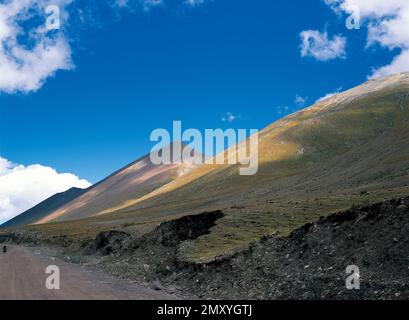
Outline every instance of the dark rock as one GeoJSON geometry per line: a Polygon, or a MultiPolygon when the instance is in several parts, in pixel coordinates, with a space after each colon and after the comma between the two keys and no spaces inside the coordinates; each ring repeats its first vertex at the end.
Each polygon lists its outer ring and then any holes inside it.
{"type": "Polygon", "coordinates": [[[120,231],[105,231],[98,234],[94,242],[95,250],[99,253],[104,254],[102,255],[107,255],[118,252],[123,249],[127,240],[131,239],[131,235],[127,233],[120,231]]]}

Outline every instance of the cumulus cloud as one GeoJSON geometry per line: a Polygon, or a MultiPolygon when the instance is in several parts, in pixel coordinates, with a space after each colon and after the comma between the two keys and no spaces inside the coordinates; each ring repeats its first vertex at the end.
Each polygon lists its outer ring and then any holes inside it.
{"type": "MultiPolygon", "coordinates": [[[[0,1],[0,92],[9,94],[34,92],[40,89],[49,78],[54,76],[60,70],[69,70],[74,67],[70,42],[64,28],[60,30],[49,30],[45,27],[47,16],[46,8],[50,5],[57,6],[63,19],[63,27],[69,25],[69,12],[75,12],[81,14],[84,3],[74,0],[10,0],[0,1]]],[[[148,11],[153,7],[162,6],[168,0],[109,0],[104,4],[118,8],[128,8],[133,10],[137,8],[148,11]]],[[[206,0],[178,0],[178,5],[193,7],[203,4],[206,0]]],[[[94,0],[99,5],[105,5],[101,2],[94,0]]]]}
{"type": "Polygon", "coordinates": [[[343,12],[347,13],[351,12],[351,8],[358,10],[361,20],[361,24],[365,24],[368,29],[367,47],[377,44],[383,47],[391,50],[396,48],[400,49],[400,53],[393,59],[391,63],[385,66],[375,69],[370,76],[371,78],[389,75],[395,73],[409,71],[409,0],[404,0],[325,0],[325,3],[337,12],[343,12]]]}
{"type": "Polygon", "coordinates": [[[27,210],[53,195],[57,193],[65,191],[73,187],[86,188],[90,186],[89,182],[69,173],[58,173],[55,169],[37,164],[28,166],[14,164],[8,160],[0,157],[0,224],[27,210]]]}
{"type": "Polygon", "coordinates": [[[0,92],[12,93],[19,92],[28,92],[35,91],[42,87],[46,79],[52,76],[59,70],[68,70],[72,67],[70,46],[65,36],[60,32],[51,32],[45,28],[46,9],[49,4],[57,5],[63,11],[66,6],[70,4],[71,0],[56,0],[52,1],[38,0],[11,0],[0,3],[0,92]],[[43,23],[40,25],[31,22],[40,17],[43,23]],[[27,27],[29,24],[31,28],[27,27]]]}
{"type": "Polygon", "coordinates": [[[409,50],[403,50],[402,53],[395,57],[392,62],[388,65],[373,70],[372,74],[368,77],[370,78],[374,78],[381,77],[385,76],[402,72],[406,72],[409,71],[409,50]]]}
{"type": "Polygon", "coordinates": [[[337,35],[330,39],[327,32],[322,32],[315,30],[305,30],[300,33],[301,41],[301,56],[306,57],[310,56],[320,61],[325,61],[332,60],[338,58],[344,58],[346,55],[345,51],[346,43],[346,38],[342,36],[337,35]]]}
{"type": "Polygon", "coordinates": [[[294,101],[297,106],[300,107],[304,107],[308,100],[308,97],[303,97],[297,94],[294,101]]]}
{"type": "Polygon", "coordinates": [[[316,103],[323,101],[332,97],[340,93],[342,89],[342,87],[341,87],[339,88],[338,88],[333,92],[328,93],[322,97],[318,99],[317,99],[316,103]]]}
{"type": "Polygon", "coordinates": [[[221,120],[224,122],[226,122],[231,123],[240,118],[240,116],[239,115],[235,115],[232,113],[231,112],[227,112],[222,118],[221,120]]]}

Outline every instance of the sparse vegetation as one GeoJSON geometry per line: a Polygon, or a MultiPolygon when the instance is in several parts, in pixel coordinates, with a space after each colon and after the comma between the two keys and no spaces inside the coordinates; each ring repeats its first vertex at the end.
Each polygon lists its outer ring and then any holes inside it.
{"type": "Polygon", "coordinates": [[[301,226],[337,211],[349,209],[353,206],[364,206],[390,198],[402,197],[409,194],[409,108],[406,107],[409,96],[400,94],[408,91],[409,83],[390,86],[368,93],[366,87],[358,88],[335,101],[330,100],[289,116],[269,126],[260,133],[260,171],[254,176],[240,176],[236,166],[201,166],[143,195],[127,196],[119,205],[105,208],[106,214],[91,216],[102,212],[90,210],[86,205],[84,213],[78,208],[78,216],[67,215],[71,219],[89,215],[86,219],[53,223],[26,227],[49,236],[62,235],[78,240],[89,239],[104,230],[123,230],[137,236],[152,231],[160,222],[207,211],[222,210],[226,213],[207,234],[191,242],[179,254],[189,261],[209,261],[216,257],[240,250],[264,235],[274,233],[280,236],[286,236],[301,226]],[[305,151],[299,154],[300,147],[305,151]]]}

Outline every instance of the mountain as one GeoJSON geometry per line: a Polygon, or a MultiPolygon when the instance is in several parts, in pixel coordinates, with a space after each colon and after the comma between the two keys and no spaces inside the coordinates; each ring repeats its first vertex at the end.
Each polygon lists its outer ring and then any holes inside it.
{"type": "Polygon", "coordinates": [[[398,74],[389,77],[371,80],[357,87],[316,103],[310,107],[288,116],[272,124],[259,133],[259,172],[253,176],[239,176],[237,166],[202,166],[142,197],[131,200],[105,211],[104,220],[118,219],[136,221],[167,219],[184,215],[222,209],[227,215],[213,228],[211,233],[196,240],[194,245],[184,249],[185,256],[195,259],[223,254],[227,250],[238,248],[258,239],[263,234],[274,232],[285,235],[304,224],[336,211],[346,210],[352,206],[382,201],[388,198],[403,197],[409,193],[409,74],[398,74]]]}
{"type": "Polygon", "coordinates": [[[142,233],[150,230],[161,221],[212,210],[222,210],[224,215],[209,232],[181,248],[179,253],[187,259],[204,260],[241,248],[265,234],[274,233],[285,235],[306,223],[333,212],[347,209],[352,206],[382,201],[387,198],[403,197],[409,193],[409,74],[398,74],[389,77],[371,80],[357,87],[331,97],[273,123],[259,133],[259,170],[255,176],[240,176],[236,165],[203,165],[183,170],[183,174],[176,173],[183,168],[169,166],[158,168],[149,164],[148,158],[133,169],[126,170],[126,178],[121,174],[115,174],[99,185],[35,223],[59,222],[50,226],[35,226],[36,230],[58,233],[63,229],[66,234],[81,238],[92,237],[97,231],[115,228],[131,232],[142,233]]]}
{"type": "Polygon", "coordinates": [[[36,222],[42,219],[65,204],[76,198],[86,192],[86,189],[72,188],[64,192],[56,194],[47,199],[21,214],[1,225],[1,229],[2,228],[18,227],[31,224],[36,222]]]}
{"type": "MultiPolygon", "coordinates": [[[[189,170],[190,166],[185,164],[165,165],[154,166],[150,160],[150,154],[139,159],[114,173],[98,183],[85,190],[70,190],[65,193],[55,195],[33,208],[21,214],[13,219],[2,225],[2,227],[15,227],[30,224],[39,224],[48,222],[63,217],[70,220],[82,218],[95,215],[104,210],[111,207],[122,203],[130,198],[141,196],[145,195],[171,181],[180,175],[189,170]]],[[[166,148],[171,148],[171,145],[166,148]]]]}

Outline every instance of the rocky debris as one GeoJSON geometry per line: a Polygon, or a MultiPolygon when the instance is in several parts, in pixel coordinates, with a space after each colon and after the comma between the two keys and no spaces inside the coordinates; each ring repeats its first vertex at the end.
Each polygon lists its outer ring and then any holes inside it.
{"type": "MultiPolygon", "coordinates": [[[[356,208],[334,214],[305,225],[283,238],[271,234],[250,245],[248,249],[230,256],[220,257],[212,262],[204,264],[184,261],[179,255],[179,251],[187,241],[191,241],[207,233],[224,214],[220,211],[210,212],[186,217],[163,223],[151,232],[137,239],[126,233],[117,231],[110,231],[99,234],[95,240],[77,246],[71,254],[96,257],[95,253],[108,255],[96,262],[93,266],[116,276],[151,283],[158,288],[171,286],[197,297],[222,299],[409,299],[409,198],[387,201],[366,207],[356,208]],[[349,275],[345,271],[349,265],[359,267],[360,290],[348,289],[345,283],[349,275]]],[[[23,241],[14,235],[6,241],[23,241]]],[[[5,240],[2,234],[0,241],[5,240]]],[[[65,242],[59,238],[60,244],[65,242]]],[[[27,240],[27,234],[22,238],[27,240]]]]}
{"type": "Polygon", "coordinates": [[[159,244],[168,247],[176,246],[184,241],[196,239],[201,236],[209,233],[210,229],[214,226],[216,221],[225,215],[219,210],[212,212],[206,212],[196,215],[185,216],[178,219],[162,223],[151,233],[145,236],[140,240],[141,244],[145,242],[159,244]]]}
{"type": "Polygon", "coordinates": [[[32,232],[20,229],[19,230],[0,233],[0,243],[10,243],[17,244],[32,245],[34,246],[42,242],[40,239],[41,237],[40,235],[32,232]]]}
{"type": "Polygon", "coordinates": [[[95,251],[104,255],[108,255],[114,253],[120,252],[124,248],[128,246],[127,244],[131,239],[131,235],[127,233],[120,231],[106,231],[98,234],[94,242],[95,251]]]}
{"type": "Polygon", "coordinates": [[[150,234],[145,236],[145,241],[134,247],[127,257],[106,261],[102,264],[104,269],[114,274],[149,281],[158,281],[165,286],[174,285],[196,296],[206,298],[245,299],[409,299],[409,198],[388,201],[370,206],[337,213],[313,223],[305,225],[284,238],[279,238],[275,235],[268,235],[245,250],[232,256],[221,257],[211,263],[199,264],[183,261],[178,255],[178,250],[189,237],[183,227],[189,219],[178,220],[162,225],[150,234]],[[347,290],[346,283],[347,277],[346,268],[352,265],[358,266],[360,273],[360,290],[347,290]]]}

